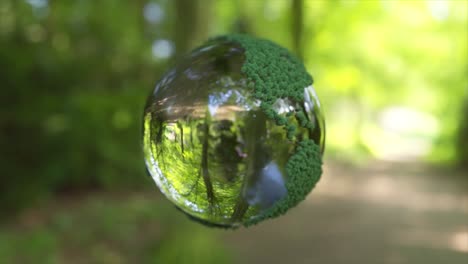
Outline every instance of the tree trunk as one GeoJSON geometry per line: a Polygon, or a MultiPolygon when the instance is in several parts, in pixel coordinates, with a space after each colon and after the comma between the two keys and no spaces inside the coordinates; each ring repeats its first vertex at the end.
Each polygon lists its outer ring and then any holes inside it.
{"type": "Polygon", "coordinates": [[[458,132],[457,143],[456,142],[457,149],[457,153],[458,163],[460,167],[464,169],[468,169],[468,97],[465,99],[460,119],[460,123],[458,132]]]}
{"type": "Polygon", "coordinates": [[[302,38],[303,26],[303,0],[294,0],[292,1],[291,12],[291,22],[292,29],[291,27],[292,36],[293,48],[296,55],[300,60],[303,60],[302,38]]]}
{"type": "Polygon", "coordinates": [[[174,38],[177,56],[185,54],[195,46],[207,39],[210,30],[210,22],[212,15],[211,10],[212,4],[210,0],[175,0],[175,25],[174,38]]]}

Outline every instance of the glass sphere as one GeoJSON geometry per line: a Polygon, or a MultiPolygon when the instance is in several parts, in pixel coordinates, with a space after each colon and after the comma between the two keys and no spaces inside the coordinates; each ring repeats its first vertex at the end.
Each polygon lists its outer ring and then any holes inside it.
{"type": "MultiPolygon", "coordinates": [[[[294,186],[288,189],[288,182],[292,176],[288,174],[287,166],[294,154],[305,140],[313,142],[318,146],[320,157],[324,147],[325,125],[317,97],[312,85],[302,87],[302,94],[300,100],[287,96],[265,99],[270,101],[269,112],[255,87],[256,82],[252,75],[246,74],[244,66],[249,56],[246,52],[249,48],[236,41],[225,38],[219,38],[210,41],[190,53],[164,74],[149,97],[144,111],[143,144],[146,163],[149,172],[162,193],[181,210],[193,219],[210,226],[233,227],[252,224],[285,212],[289,207],[276,212],[270,211],[281,201],[285,201],[294,186]],[[284,127],[285,121],[291,127],[284,127]]],[[[290,171],[307,169],[312,160],[297,166],[290,165],[290,171]]]]}

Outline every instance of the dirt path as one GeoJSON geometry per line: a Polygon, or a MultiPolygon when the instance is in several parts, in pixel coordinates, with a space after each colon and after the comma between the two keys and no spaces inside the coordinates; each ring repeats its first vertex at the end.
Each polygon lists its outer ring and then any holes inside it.
{"type": "Polygon", "coordinates": [[[43,263],[123,263],[220,264],[224,263],[241,264],[273,264],[277,263],[303,264],[468,264],[468,180],[458,177],[451,172],[412,164],[373,162],[364,167],[346,166],[327,161],[323,177],[316,188],[303,203],[282,217],[262,223],[252,228],[229,231],[204,227],[188,219],[154,189],[131,193],[87,193],[83,196],[57,197],[31,207],[9,222],[0,226],[0,263],[36,263],[38,258],[43,263]]]}
{"type": "Polygon", "coordinates": [[[468,186],[466,182],[446,171],[441,170],[437,171],[420,165],[376,162],[371,165],[359,168],[336,165],[325,167],[323,178],[306,201],[286,215],[278,219],[266,222],[250,229],[244,229],[224,235],[228,244],[236,254],[238,263],[272,263],[371,264],[386,263],[391,264],[416,263],[433,264],[431,263],[464,264],[468,263],[468,186]]]}

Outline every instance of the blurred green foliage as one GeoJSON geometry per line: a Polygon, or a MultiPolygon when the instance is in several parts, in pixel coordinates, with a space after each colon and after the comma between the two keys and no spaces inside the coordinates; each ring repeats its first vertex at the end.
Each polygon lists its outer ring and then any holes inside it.
{"type": "Polygon", "coordinates": [[[161,62],[153,59],[151,55],[151,34],[145,34],[143,7],[136,4],[115,4],[111,1],[96,3],[89,1],[81,1],[73,3],[60,2],[34,1],[2,1],[0,5],[1,20],[0,78],[2,82],[1,113],[2,177],[0,205],[10,207],[15,207],[51,190],[98,187],[137,186],[150,183],[144,175],[140,146],[140,118],[146,96],[158,77],[161,62]]]}
{"type": "Polygon", "coordinates": [[[155,200],[161,198],[154,195],[137,195],[125,192],[125,200],[117,197],[106,197],[94,194],[86,198],[80,198],[66,201],[68,206],[73,205],[72,209],[56,203],[49,206],[43,206],[41,210],[31,210],[22,214],[14,225],[7,224],[0,227],[0,258],[2,263],[117,263],[167,263],[180,264],[184,263],[203,264],[209,264],[230,263],[231,256],[224,246],[218,241],[216,231],[207,229],[182,216],[168,203],[154,203],[155,200]]]}
{"type": "Polygon", "coordinates": [[[146,97],[164,70],[177,56],[198,44],[208,36],[234,31],[250,33],[273,40],[302,54],[307,67],[316,80],[315,85],[324,106],[327,119],[327,155],[337,158],[368,156],[386,157],[388,153],[401,155],[421,145],[426,147],[422,157],[441,162],[467,164],[466,142],[468,137],[466,115],[461,113],[468,88],[467,77],[467,1],[303,1],[283,1],[248,0],[192,1],[93,1],[1,0],[0,5],[0,146],[1,160],[0,209],[16,209],[54,192],[96,188],[130,188],[153,187],[152,180],[145,175],[140,141],[142,112],[146,97]],[[389,121],[381,117],[384,111],[397,107],[424,114],[425,118],[417,118],[410,122],[401,115],[389,121]],[[302,24],[297,21],[298,16],[303,18],[302,24]],[[393,124],[386,128],[384,122],[393,124]],[[296,28],[300,25],[301,35],[296,28]]]}

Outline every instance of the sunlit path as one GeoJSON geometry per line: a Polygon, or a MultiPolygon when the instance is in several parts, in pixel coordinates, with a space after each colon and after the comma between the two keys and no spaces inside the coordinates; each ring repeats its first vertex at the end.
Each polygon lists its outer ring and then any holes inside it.
{"type": "Polygon", "coordinates": [[[240,263],[414,263],[467,263],[468,257],[468,187],[466,182],[451,181],[446,178],[460,179],[453,175],[444,174],[416,164],[375,162],[368,166],[358,168],[336,165],[325,167],[325,172],[322,180],[305,202],[285,216],[250,229],[245,229],[227,235],[227,241],[238,253],[240,263]]]}

